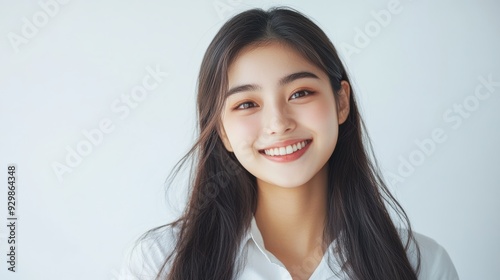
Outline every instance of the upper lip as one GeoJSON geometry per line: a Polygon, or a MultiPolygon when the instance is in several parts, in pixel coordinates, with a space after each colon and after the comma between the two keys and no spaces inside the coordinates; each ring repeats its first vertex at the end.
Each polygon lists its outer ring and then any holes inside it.
{"type": "Polygon", "coordinates": [[[263,151],[265,150],[277,148],[284,147],[295,144],[299,143],[299,142],[311,140],[312,139],[289,139],[291,140],[280,141],[275,143],[271,146],[262,149],[259,151],[263,151]]]}

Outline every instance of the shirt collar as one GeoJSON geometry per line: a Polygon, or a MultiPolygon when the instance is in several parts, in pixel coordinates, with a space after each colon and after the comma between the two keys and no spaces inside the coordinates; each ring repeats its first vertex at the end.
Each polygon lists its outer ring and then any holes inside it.
{"type": "MultiPolygon", "coordinates": [[[[259,250],[265,256],[267,260],[280,266],[285,267],[274,255],[265,249],[263,238],[259,229],[257,225],[256,220],[253,215],[250,226],[241,242],[240,255],[242,254],[244,249],[248,244],[248,242],[254,242],[256,246],[259,250]]],[[[335,275],[332,269],[328,264],[328,262],[330,259],[334,262],[334,266],[339,269],[338,265],[332,253],[334,252],[335,242],[331,242],[333,243],[328,247],[327,252],[322,258],[320,263],[313,274],[310,279],[332,279],[335,275]]]]}
{"type": "Polygon", "coordinates": [[[273,255],[268,251],[265,248],[263,238],[259,229],[257,225],[256,220],[254,216],[252,216],[250,227],[247,231],[242,241],[240,251],[240,255],[242,252],[246,245],[247,246],[248,242],[254,242],[256,246],[259,250],[266,258],[269,261],[273,263],[278,264],[284,267],[284,265],[273,255]]]}

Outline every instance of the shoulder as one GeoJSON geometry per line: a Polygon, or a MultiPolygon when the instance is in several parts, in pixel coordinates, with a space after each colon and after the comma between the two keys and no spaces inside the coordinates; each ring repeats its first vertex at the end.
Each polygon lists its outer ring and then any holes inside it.
{"type": "MultiPolygon", "coordinates": [[[[165,263],[167,259],[173,253],[178,237],[178,228],[171,225],[167,225],[150,230],[142,235],[127,251],[123,261],[119,279],[128,280],[144,280],[155,279],[165,263]]],[[[165,268],[163,271],[168,271],[169,262],[165,268]]]]}
{"type": "MultiPolygon", "coordinates": [[[[444,247],[443,247],[433,239],[417,232],[413,232],[414,239],[420,251],[420,270],[418,279],[432,279],[455,280],[459,279],[457,272],[451,259],[444,247]]],[[[418,262],[417,257],[417,250],[414,242],[411,241],[407,254],[412,265],[416,267],[418,262]]],[[[403,243],[404,245],[406,241],[408,232],[405,230],[400,230],[403,243]]]]}

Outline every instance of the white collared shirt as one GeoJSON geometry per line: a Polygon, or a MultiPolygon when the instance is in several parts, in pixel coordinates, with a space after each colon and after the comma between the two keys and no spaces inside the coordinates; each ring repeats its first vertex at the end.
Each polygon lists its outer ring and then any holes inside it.
{"type": "MultiPolygon", "coordinates": [[[[130,249],[123,263],[120,279],[127,280],[153,280],[163,264],[175,246],[177,230],[167,227],[160,231],[155,231],[154,235],[145,239],[136,247],[130,249]]],[[[243,239],[239,249],[236,270],[238,271],[237,280],[292,280],[292,275],[278,259],[265,248],[262,236],[253,217],[250,230],[243,239]]],[[[425,279],[454,280],[459,279],[457,272],[449,256],[443,247],[430,238],[414,232],[415,238],[420,247],[421,255],[421,267],[418,279],[425,279]]],[[[327,253],[322,256],[319,264],[308,280],[327,280],[348,279],[345,274],[336,275],[332,269],[338,271],[338,264],[335,257],[331,256],[333,249],[333,242],[327,253]]],[[[416,264],[415,245],[412,243],[407,253],[411,263],[415,268],[416,264]]],[[[305,259],[301,266],[306,267],[316,262],[305,259]]],[[[302,267],[298,266],[292,272],[300,274],[302,267]]]]}

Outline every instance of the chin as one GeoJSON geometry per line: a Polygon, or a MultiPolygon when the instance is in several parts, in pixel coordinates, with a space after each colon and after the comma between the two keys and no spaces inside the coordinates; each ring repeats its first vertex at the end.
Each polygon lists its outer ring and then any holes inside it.
{"type": "Polygon", "coordinates": [[[308,183],[310,179],[311,178],[304,178],[292,180],[290,180],[294,178],[290,178],[287,180],[270,180],[268,181],[262,180],[266,183],[264,184],[268,184],[276,186],[281,188],[285,188],[290,189],[300,187],[308,183]]]}

